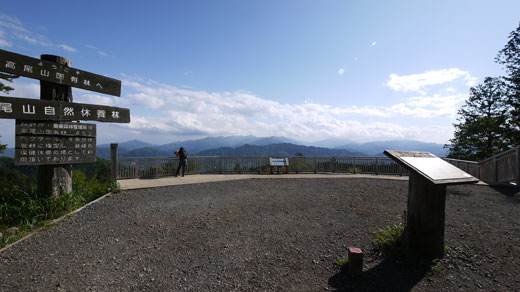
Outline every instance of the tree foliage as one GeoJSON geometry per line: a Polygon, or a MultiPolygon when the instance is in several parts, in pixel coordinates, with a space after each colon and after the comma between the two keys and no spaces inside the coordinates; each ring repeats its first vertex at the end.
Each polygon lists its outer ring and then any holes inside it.
{"type": "Polygon", "coordinates": [[[503,65],[507,75],[505,79],[509,88],[509,92],[506,98],[507,105],[510,107],[510,116],[507,123],[511,131],[511,139],[514,144],[519,145],[520,143],[520,23],[518,27],[509,34],[509,40],[502,50],[500,50],[495,60],[498,63],[503,65]]]}
{"type": "MultiPolygon", "coordinates": [[[[8,73],[0,73],[0,79],[3,79],[9,82],[11,82],[15,79],[19,77],[20,76],[8,73]]],[[[11,87],[3,84],[4,83],[0,82],[0,92],[3,92],[8,94],[11,91],[15,89],[11,87]]]]}
{"type": "Polygon", "coordinates": [[[520,144],[520,24],[509,36],[509,40],[504,47],[496,56],[495,61],[504,66],[506,76],[497,78],[486,77],[483,83],[471,88],[469,98],[458,113],[460,117],[455,125],[454,138],[450,140],[451,145],[445,145],[449,150],[448,157],[471,160],[481,160],[520,144]]]}
{"type": "MultiPolygon", "coordinates": [[[[3,79],[7,81],[11,82],[15,79],[19,77],[19,76],[13,74],[5,73],[1,73],[0,71],[0,79],[3,79]]],[[[10,91],[14,90],[14,88],[4,85],[1,81],[0,84],[0,92],[3,92],[8,94],[10,91]]],[[[3,153],[6,148],[7,145],[5,144],[0,144],[0,153],[3,153]]]]}
{"type": "Polygon", "coordinates": [[[508,118],[508,114],[509,110],[507,106],[505,97],[508,96],[508,88],[505,82],[500,78],[496,78],[486,77],[483,83],[471,88],[469,98],[459,111],[459,123],[454,124],[455,128],[454,138],[450,140],[451,145],[446,145],[449,149],[449,153],[448,157],[468,160],[481,160],[487,158],[510,148],[509,132],[506,122],[508,118]]]}

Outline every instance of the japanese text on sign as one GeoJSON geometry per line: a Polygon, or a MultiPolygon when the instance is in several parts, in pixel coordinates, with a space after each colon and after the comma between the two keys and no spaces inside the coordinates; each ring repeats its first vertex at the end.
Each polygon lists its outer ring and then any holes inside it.
{"type": "Polygon", "coordinates": [[[96,124],[72,123],[44,122],[16,121],[15,163],[18,165],[32,165],[65,164],[96,162],[96,124]]]}

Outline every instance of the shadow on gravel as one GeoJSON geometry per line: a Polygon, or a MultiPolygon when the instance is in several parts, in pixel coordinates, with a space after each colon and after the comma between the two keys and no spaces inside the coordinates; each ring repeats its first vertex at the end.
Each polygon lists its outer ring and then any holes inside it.
{"type": "Polygon", "coordinates": [[[505,185],[491,185],[490,188],[508,197],[520,199],[520,187],[519,187],[512,185],[511,186],[505,185]]]}
{"type": "Polygon", "coordinates": [[[343,269],[329,279],[328,284],[335,289],[334,291],[394,291],[398,292],[411,290],[416,284],[424,278],[429,269],[427,266],[413,266],[401,262],[394,258],[386,258],[378,265],[358,276],[350,276],[347,269],[343,269]]]}

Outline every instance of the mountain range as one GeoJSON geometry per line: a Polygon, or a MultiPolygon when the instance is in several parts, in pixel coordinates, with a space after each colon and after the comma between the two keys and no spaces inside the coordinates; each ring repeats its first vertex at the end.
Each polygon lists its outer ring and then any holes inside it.
{"type": "MultiPolygon", "coordinates": [[[[276,156],[292,156],[298,153],[307,156],[384,156],[383,150],[390,150],[427,151],[443,158],[447,153],[442,144],[419,142],[421,141],[407,140],[377,141],[364,143],[356,143],[343,139],[334,138],[312,142],[303,142],[279,136],[265,137],[250,136],[228,136],[208,137],[203,139],[174,142],[161,145],[157,145],[138,140],[132,140],[118,144],[118,153],[120,157],[162,157],[173,156],[175,151],[181,147],[185,148],[190,156],[221,156],[225,155],[234,156],[263,155],[276,156]]],[[[106,159],[110,159],[110,144],[102,144],[97,146],[97,156],[106,159]]],[[[3,155],[14,157],[14,148],[7,148],[3,155]]]]}

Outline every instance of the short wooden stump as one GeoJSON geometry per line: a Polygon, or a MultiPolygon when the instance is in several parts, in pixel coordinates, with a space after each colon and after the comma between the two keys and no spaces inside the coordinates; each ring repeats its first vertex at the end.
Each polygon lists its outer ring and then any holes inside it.
{"type": "Polygon", "coordinates": [[[361,249],[353,247],[349,247],[348,250],[348,262],[349,274],[354,275],[358,275],[362,273],[363,267],[363,253],[361,249]]]}

